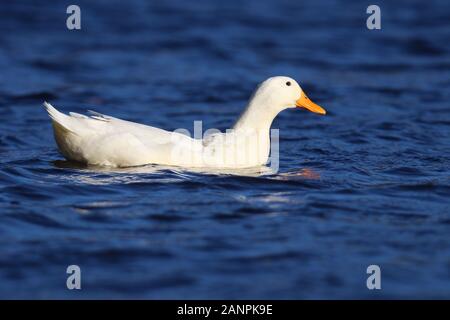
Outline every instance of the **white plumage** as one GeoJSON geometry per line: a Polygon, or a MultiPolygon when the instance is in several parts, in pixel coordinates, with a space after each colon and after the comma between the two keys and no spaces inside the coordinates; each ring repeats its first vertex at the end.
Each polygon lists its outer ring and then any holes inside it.
{"type": "Polygon", "coordinates": [[[260,85],[231,132],[214,134],[203,139],[194,139],[186,135],[132,122],[127,121],[90,111],[90,117],[72,112],[67,115],[60,112],[46,101],[44,105],[53,123],[55,139],[61,153],[67,159],[92,165],[122,167],[138,166],[148,164],[156,164],[189,167],[241,168],[262,165],[267,162],[270,150],[270,127],[275,116],[284,109],[297,106],[301,106],[315,112],[325,113],[325,111],[308,100],[310,105],[300,105],[303,100],[307,99],[300,87],[293,79],[286,77],[274,77],[267,80],[260,85]],[[319,108],[313,111],[313,106],[319,108]]]}

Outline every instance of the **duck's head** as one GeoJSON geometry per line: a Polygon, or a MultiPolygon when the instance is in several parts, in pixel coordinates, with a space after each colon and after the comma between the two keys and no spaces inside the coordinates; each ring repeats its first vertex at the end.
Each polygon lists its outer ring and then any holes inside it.
{"type": "Polygon", "coordinates": [[[282,76],[276,76],[268,79],[261,83],[255,92],[252,98],[252,105],[253,102],[261,107],[269,108],[276,113],[288,108],[303,108],[315,113],[322,114],[326,114],[326,111],[321,107],[310,100],[297,82],[293,78],[282,76]]]}

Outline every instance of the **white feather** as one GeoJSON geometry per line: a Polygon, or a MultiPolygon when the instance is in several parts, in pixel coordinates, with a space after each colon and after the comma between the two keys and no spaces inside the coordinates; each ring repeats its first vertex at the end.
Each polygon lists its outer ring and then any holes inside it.
{"type": "Polygon", "coordinates": [[[89,111],[90,117],[76,113],[64,114],[55,109],[51,104],[44,102],[44,106],[53,122],[55,137],[59,150],[67,159],[83,162],[88,164],[121,167],[135,166],[149,164],[157,164],[190,167],[210,167],[233,168],[251,167],[265,164],[268,159],[270,148],[270,141],[269,134],[272,121],[279,112],[287,108],[295,106],[296,100],[300,98],[302,91],[300,87],[293,79],[285,77],[275,77],[267,80],[260,85],[243,113],[234,126],[234,132],[215,134],[203,140],[145,125],[127,121],[101,114],[94,111],[89,111]]]}

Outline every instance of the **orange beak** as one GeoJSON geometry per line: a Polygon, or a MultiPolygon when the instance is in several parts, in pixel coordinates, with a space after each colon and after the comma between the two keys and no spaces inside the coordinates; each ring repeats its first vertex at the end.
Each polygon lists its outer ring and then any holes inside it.
{"type": "Polygon", "coordinates": [[[325,110],[321,107],[310,100],[304,92],[302,92],[302,94],[300,98],[296,101],[296,106],[302,108],[304,108],[312,112],[324,115],[326,114],[326,110],[325,110]]]}

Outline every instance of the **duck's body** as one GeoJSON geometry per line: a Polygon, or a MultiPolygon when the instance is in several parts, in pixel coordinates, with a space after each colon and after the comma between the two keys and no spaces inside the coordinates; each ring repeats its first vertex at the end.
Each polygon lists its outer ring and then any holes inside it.
{"type": "Polygon", "coordinates": [[[286,77],[275,77],[267,80],[261,84],[243,113],[230,132],[224,133],[215,133],[202,139],[194,139],[184,134],[172,132],[149,126],[123,120],[93,112],[90,117],[74,113],[66,115],[58,111],[48,103],[43,103],[53,121],[54,135],[60,151],[66,159],[93,165],[121,167],[138,166],[148,164],[157,164],[190,167],[242,168],[263,165],[267,163],[270,151],[270,127],[274,118],[281,110],[295,105],[299,106],[300,100],[308,102],[310,106],[303,106],[315,112],[324,113],[323,109],[311,103],[294,80],[286,77]],[[275,88],[285,86],[288,82],[290,87],[284,92],[276,92],[275,88]]]}

